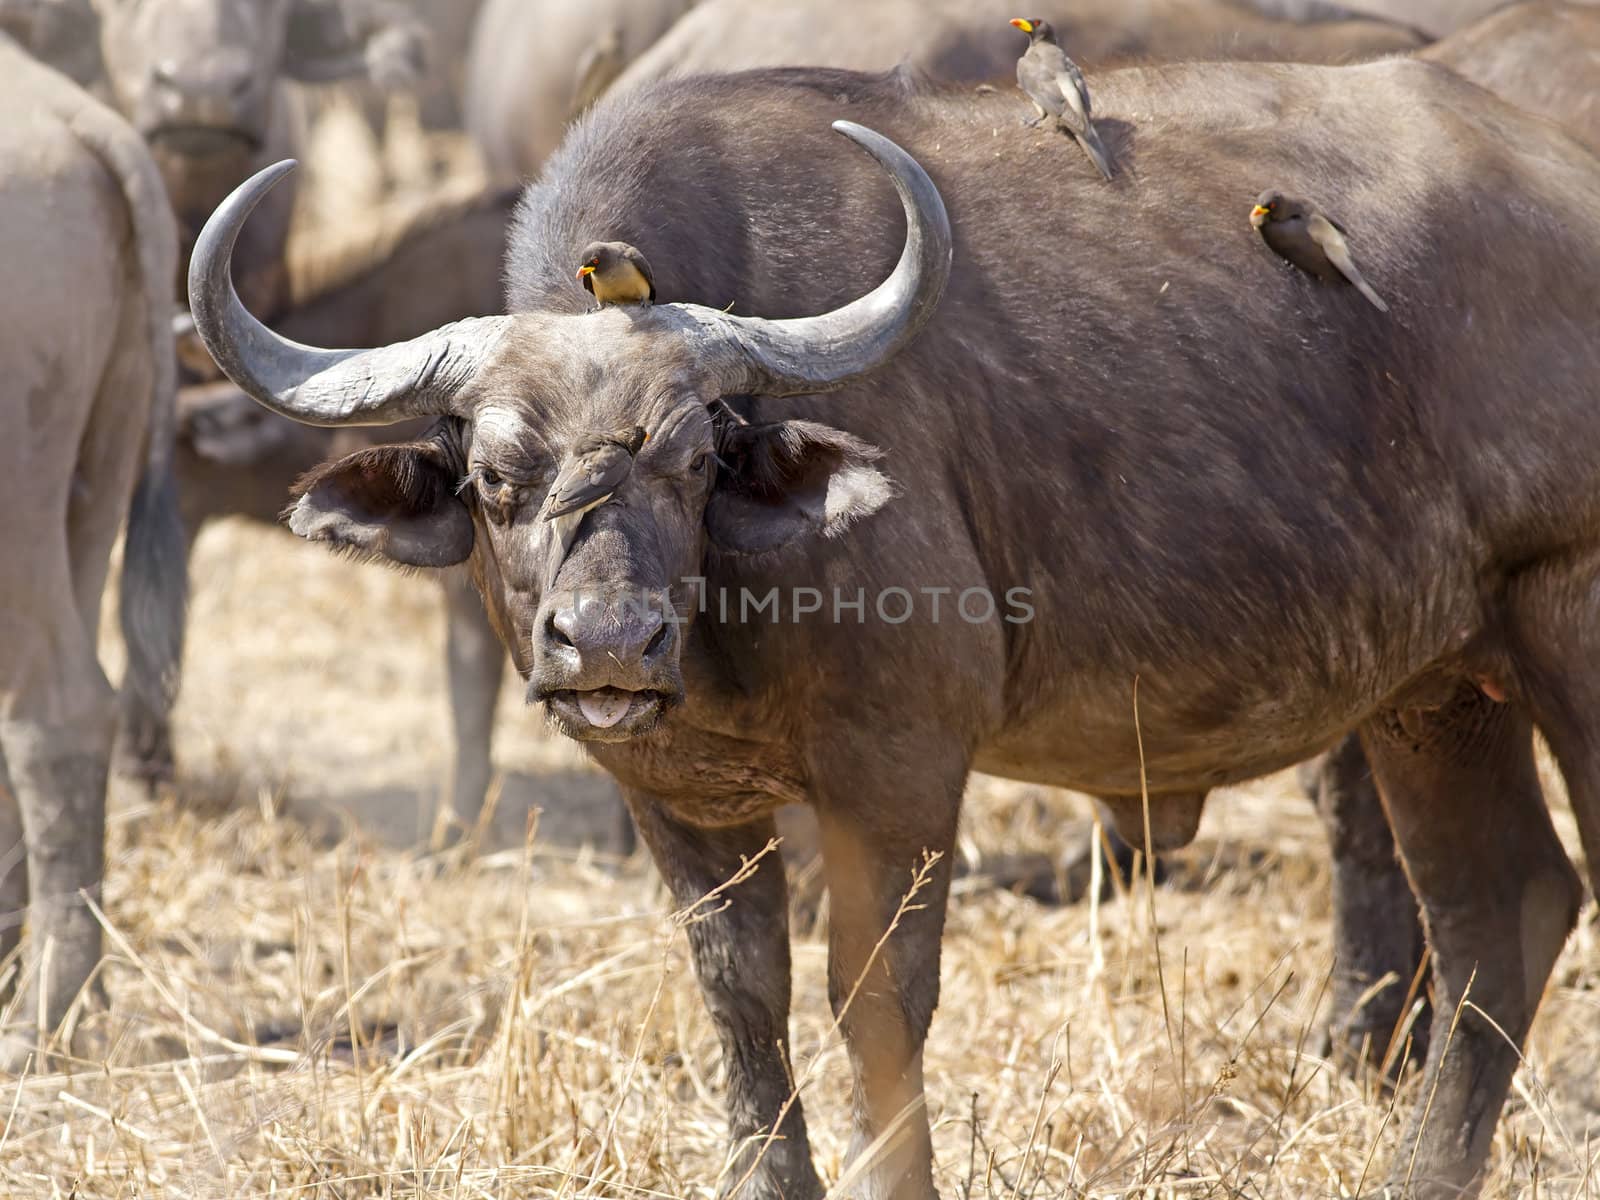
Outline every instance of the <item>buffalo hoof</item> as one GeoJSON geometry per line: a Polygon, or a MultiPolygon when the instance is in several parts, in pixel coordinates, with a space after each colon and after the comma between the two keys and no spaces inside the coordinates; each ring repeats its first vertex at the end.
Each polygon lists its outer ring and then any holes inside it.
{"type": "Polygon", "coordinates": [[[114,773],[120,778],[153,793],[164,786],[169,786],[176,781],[175,766],[169,754],[149,757],[130,750],[117,752],[113,764],[114,773]]]}
{"type": "Polygon", "coordinates": [[[719,1200],[822,1200],[825,1191],[810,1159],[808,1150],[787,1145],[782,1138],[768,1142],[756,1137],[735,1153],[725,1170],[717,1194],[719,1200]]]}
{"type": "MultiPolygon", "coordinates": [[[[1387,1087],[1393,1088],[1407,1070],[1420,1068],[1426,1058],[1431,1026],[1431,1008],[1424,997],[1415,1019],[1407,1031],[1404,1026],[1405,1016],[1397,1002],[1372,1001],[1352,1016],[1331,1018],[1323,1030],[1317,1052],[1344,1074],[1354,1076],[1364,1070],[1376,1073],[1387,1087]]],[[[1349,1014],[1351,1005],[1340,1003],[1336,993],[1333,1012],[1349,1014]]]]}
{"type": "Polygon", "coordinates": [[[117,776],[139,785],[152,792],[161,786],[173,783],[176,777],[170,727],[166,720],[137,704],[129,704],[125,710],[121,732],[114,751],[113,768],[117,776]]]}

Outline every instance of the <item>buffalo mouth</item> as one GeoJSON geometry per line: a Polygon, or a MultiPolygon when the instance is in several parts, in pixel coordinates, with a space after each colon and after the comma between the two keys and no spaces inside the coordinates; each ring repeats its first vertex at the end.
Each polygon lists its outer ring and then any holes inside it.
{"type": "Polygon", "coordinates": [[[578,741],[619,742],[642,736],[654,730],[666,712],[678,702],[678,697],[670,693],[653,689],[631,690],[614,687],[603,687],[589,690],[560,689],[547,692],[537,697],[545,703],[551,720],[563,734],[578,741]]]}

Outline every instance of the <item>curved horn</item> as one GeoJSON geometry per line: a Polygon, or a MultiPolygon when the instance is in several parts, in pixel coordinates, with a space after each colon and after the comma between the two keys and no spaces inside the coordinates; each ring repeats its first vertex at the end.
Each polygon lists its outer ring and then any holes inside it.
{"type": "Polygon", "coordinates": [[[908,345],[933,317],[951,274],[952,238],[949,220],[940,193],[920,164],[896,143],[860,125],[840,119],[831,128],[858,144],[887,171],[904,207],[908,230],[902,254],[892,274],[874,290],[833,312],[807,318],[775,320],[729,316],[719,312],[697,314],[698,322],[735,344],[748,374],[736,390],[772,396],[820,392],[840,388],[887,362],[908,345]]]}
{"type": "Polygon", "coordinates": [[[238,187],[208,219],[196,243],[189,269],[189,294],[195,329],[220,368],[235,384],[266,408],[302,423],[327,426],[389,424],[412,417],[449,414],[455,396],[474,375],[504,332],[509,318],[476,318],[449,325],[413,340],[371,350],[327,350],[311,348],[281,337],[257,320],[241,303],[232,280],[231,256],[242,225],[265,195],[298,165],[286,159],[257,173],[238,187]]]}

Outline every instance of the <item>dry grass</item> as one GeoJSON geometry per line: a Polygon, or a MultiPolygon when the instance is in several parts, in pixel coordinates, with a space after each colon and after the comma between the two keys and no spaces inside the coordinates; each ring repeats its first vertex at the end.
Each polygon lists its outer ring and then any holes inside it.
{"type": "MultiPolygon", "coordinates": [[[[477,859],[395,849],[354,828],[331,840],[284,813],[312,761],[323,793],[372,786],[369,753],[396,779],[436,769],[438,607],[426,584],[319,555],[278,534],[227,525],[209,533],[196,559],[199,604],[179,749],[196,751],[196,781],[159,803],[123,802],[114,817],[105,909],[110,927],[108,1061],[0,1089],[0,1195],[93,1197],[711,1195],[723,1163],[720,1055],[689,968],[683,935],[648,867],[512,847],[477,859]],[[262,756],[231,780],[280,764],[278,786],[207,783],[205,748],[235,742],[262,756]]],[[[942,1191],[961,1200],[1095,1195],[1298,1197],[1344,1195],[1385,1163],[1399,1124],[1372,1082],[1342,1078],[1315,1056],[1317,1008],[1330,963],[1325,854],[1310,810],[1284,779],[1220,796],[1172,883],[1136,901],[1051,910],[972,880],[958,881],[945,944],[942,1002],[928,1050],[928,1085],[942,1191]]],[[[1591,919],[1563,957],[1495,1149],[1488,1196],[1594,1196],[1600,956],[1591,919]]],[[[793,1043],[821,1171],[839,1180],[847,1136],[848,1068],[827,1007],[822,930],[797,935],[793,1043]]],[[[1001,853],[1057,843],[1080,805],[1056,792],[976,780],[962,850],[1001,853]]],[[[569,759],[524,714],[513,714],[519,765],[568,778],[569,759]]]]}
{"type": "MultiPolygon", "coordinates": [[[[186,780],[176,796],[116,804],[107,872],[106,1054],[67,1073],[0,1083],[0,1195],[24,1197],[350,1197],[709,1196],[724,1165],[719,1050],[689,968],[682,929],[649,868],[516,844],[478,858],[407,850],[437,792],[445,761],[441,604],[429,585],[335,559],[279,534],[226,523],[209,529],[194,559],[196,602],[178,736],[186,780]],[[329,834],[328,813],[355,814],[329,834]]],[[[1383,1169],[1398,1132],[1390,1101],[1369,1081],[1343,1078],[1317,1057],[1316,1018],[1330,964],[1326,853],[1308,805],[1284,778],[1217,797],[1172,883],[1143,898],[1052,910],[970,879],[957,882],[945,941],[942,1002],[926,1057],[940,1188],[961,1200],[1096,1196],[1279,1198],[1348,1195],[1383,1169]]],[[[1600,952],[1591,911],[1562,958],[1494,1146],[1487,1197],[1600,1195],[1594,1139],[1600,1128],[1600,952]]],[[[824,929],[797,932],[792,1038],[819,1167],[830,1183],[845,1175],[849,1072],[826,1002],[824,929]]],[[[969,857],[1057,846],[1082,804],[1061,794],[980,779],[973,784],[961,849],[969,857]]],[[[571,747],[549,739],[507,686],[499,760],[534,783],[501,811],[501,829],[520,830],[527,804],[605,795],[606,786],[571,747]]]]}

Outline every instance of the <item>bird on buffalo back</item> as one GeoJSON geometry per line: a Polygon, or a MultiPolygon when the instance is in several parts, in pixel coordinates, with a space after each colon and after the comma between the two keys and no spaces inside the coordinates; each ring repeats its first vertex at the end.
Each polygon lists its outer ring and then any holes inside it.
{"type": "Polygon", "coordinates": [[[1297,268],[1324,281],[1354,285],[1380,312],[1388,312],[1388,306],[1368,283],[1354,262],[1349,249],[1346,230],[1306,201],[1286,196],[1274,189],[1261,194],[1251,212],[1251,223],[1272,250],[1297,268]]]}
{"type": "Polygon", "coordinates": [[[1009,23],[1029,36],[1029,46],[1018,61],[1017,76],[1019,87],[1031,100],[1039,115],[1024,125],[1036,126],[1047,118],[1054,117],[1055,127],[1070,134],[1105,179],[1113,178],[1108,155],[1093,125],[1091,97],[1081,71],[1056,42],[1053,28],[1048,22],[1035,18],[1015,18],[1009,23]]]}
{"type": "Polygon", "coordinates": [[[593,242],[582,253],[576,277],[595,298],[598,306],[654,303],[656,295],[652,272],[647,260],[635,247],[623,242],[593,242]]]}

